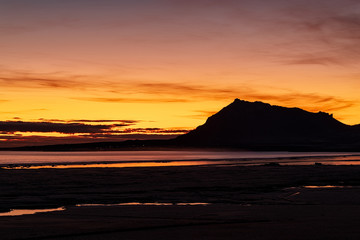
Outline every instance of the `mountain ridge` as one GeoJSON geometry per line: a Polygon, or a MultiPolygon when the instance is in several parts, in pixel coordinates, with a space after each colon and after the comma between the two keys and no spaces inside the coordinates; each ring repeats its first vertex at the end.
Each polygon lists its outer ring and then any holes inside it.
{"type": "Polygon", "coordinates": [[[210,149],[219,148],[248,150],[285,151],[356,151],[360,152],[360,124],[351,126],[343,123],[334,118],[332,114],[321,112],[314,113],[295,107],[291,108],[268,104],[259,101],[253,102],[235,99],[232,103],[226,106],[206,120],[204,124],[185,134],[169,140],[129,140],[121,142],[100,142],[76,144],[64,144],[41,146],[35,146],[0,149],[1,150],[38,151],[107,151],[130,150],[163,150],[194,149],[205,148],[210,149]]]}
{"type": "Polygon", "coordinates": [[[225,107],[215,114],[208,118],[204,124],[199,126],[194,130],[186,134],[176,137],[178,142],[184,145],[238,147],[273,147],[294,146],[299,145],[304,146],[334,144],[338,145],[356,141],[360,135],[360,127],[347,125],[337,120],[330,114],[321,111],[317,113],[309,112],[299,108],[290,108],[268,104],[258,101],[252,102],[236,99],[232,103],[225,107]]]}

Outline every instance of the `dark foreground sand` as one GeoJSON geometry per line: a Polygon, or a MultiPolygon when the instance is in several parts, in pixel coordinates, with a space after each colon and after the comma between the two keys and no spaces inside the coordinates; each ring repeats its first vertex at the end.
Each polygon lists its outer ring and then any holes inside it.
{"type": "Polygon", "coordinates": [[[9,217],[0,217],[0,239],[160,239],[360,239],[360,166],[280,166],[226,167],[205,166],[201,167],[121,168],[97,169],[54,169],[32,170],[0,170],[0,206],[1,210],[24,208],[50,208],[62,206],[68,207],[66,211],[9,217]],[[75,204],[94,203],[119,203],[123,202],[163,202],[170,203],[193,202],[206,202],[212,204],[207,206],[131,206],[75,207],[75,204]],[[305,186],[325,186],[333,185],[341,187],[310,188],[305,186]]]}

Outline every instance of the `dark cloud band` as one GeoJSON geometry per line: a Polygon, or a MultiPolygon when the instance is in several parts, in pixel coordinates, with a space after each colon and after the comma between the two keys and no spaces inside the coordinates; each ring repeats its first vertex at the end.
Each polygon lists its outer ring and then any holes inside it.
{"type": "Polygon", "coordinates": [[[10,132],[8,133],[16,132],[54,132],[70,134],[81,133],[101,133],[111,129],[114,126],[110,125],[93,125],[78,123],[63,123],[41,122],[35,122],[13,121],[0,121],[0,132],[10,132]]]}

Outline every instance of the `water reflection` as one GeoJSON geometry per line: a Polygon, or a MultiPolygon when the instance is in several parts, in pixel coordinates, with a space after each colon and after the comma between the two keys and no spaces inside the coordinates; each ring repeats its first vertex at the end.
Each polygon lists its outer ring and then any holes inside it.
{"type": "Polygon", "coordinates": [[[65,209],[65,207],[59,207],[61,208],[45,209],[13,209],[8,212],[2,213],[0,213],[0,216],[16,216],[29,215],[39,213],[49,212],[60,211],[64,211],[65,209]]]}
{"type": "Polygon", "coordinates": [[[110,204],[78,204],[75,206],[80,207],[85,207],[104,206],[203,206],[210,205],[210,203],[199,202],[183,203],[171,203],[153,202],[144,203],[138,202],[130,202],[126,203],[110,204]]]}
{"type": "MultiPolygon", "coordinates": [[[[264,158],[248,158],[228,159],[224,158],[214,159],[185,159],[190,156],[183,156],[183,160],[173,160],[174,156],[168,155],[169,159],[160,160],[163,156],[159,156],[158,160],[153,154],[151,156],[154,160],[126,160],[115,162],[114,160],[110,161],[101,161],[104,160],[99,154],[98,162],[91,161],[91,157],[87,158],[84,154],[83,158],[83,162],[71,161],[67,162],[67,161],[60,162],[59,158],[57,162],[47,163],[15,163],[3,165],[0,164],[1,169],[37,169],[56,168],[60,169],[75,168],[114,168],[137,167],[160,167],[183,166],[203,166],[207,165],[228,166],[262,166],[279,167],[287,165],[314,165],[317,167],[322,167],[328,165],[360,165],[360,155],[342,156],[325,156],[327,155],[319,156],[307,156],[285,157],[282,154],[275,158],[269,158],[269,156],[264,158]]],[[[135,157],[139,155],[139,153],[135,153],[135,157]]],[[[212,157],[219,157],[216,154],[212,157]]],[[[144,151],[142,154],[146,154],[144,151]]],[[[178,157],[180,155],[174,155],[178,157]]]]}
{"type": "MultiPolygon", "coordinates": [[[[91,207],[102,206],[100,207],[107,206],[203,206],[210,205],[210,203],[199,202],[181,203],[173,203],[151,202],[143,203],[139,202],[127,202],[129,203],[108,204],[78,204],[74,206],[79,207],[91,207]]],[[[14,216],[31,215],[33,214],[49,212],[62,211],[66,210],[66,208],[64,207],[58,207],[60,208],[44,209],[13,209],[8,212],[2,213],[0,213],[0,217],[3,216],[3,217],[8,216],[14,216]]]]}
{"type": "Polygon", "coordinates": [[[337,188],[351,188],[351,186],[342,186],[328,185],[318,186],[314,185],[314,186],[312,185],[308,185],[310,186],[303,186],[303,188],[312,189],[322,189],[337,188]]]}
{"type": "Polygon", "coordinates": [[[195,206],[204,205],[208,205],[211,203],[194,202],[196,203],[178,203],[175,205],[186,206],[195,206]]]}
{"type": "Polygon", "coordinates": [[[116,163],[111,163],[79,164],[57,165],[33,165],[15,166],[3,167],[3,169],[42,169],[55,168],[59,169],[76,168],[114,168],[137,167],[153,167],[176,166],[191,166],[212,165],[229,164],[234,162],[224,161],[168,161],[166,162],[138,162],[116,163]]]}
{"type": "Polygon", "coordinates": [[[319,152],[270,152],[232,151],[187,151],[135,151],[85,152],[20,152],[0,151],[0,165],[4,166],[10,164],[17,164],[21,165],[30,164],[40,164],[45,165],[50,164],[62,164],[67,163],[80,164],[86,162],[92,163],[103,162],[144,162],[167,161],[173,161],[186,160],[190,161],[199,160],[216,160],[220,159],[225,160],[242,160],[246,161],[251,160],[262,160],[263,163],[269,160],[273,162],[278,160],[285,159],[296,162],[297,160],[307,158],[311,161],[317,161],[313,159],[323,159],[321,158],[332,159],[337,158],[338,161],[345,160],[360,160],[360,153],[351,152],[353,153],[319,152]]]}

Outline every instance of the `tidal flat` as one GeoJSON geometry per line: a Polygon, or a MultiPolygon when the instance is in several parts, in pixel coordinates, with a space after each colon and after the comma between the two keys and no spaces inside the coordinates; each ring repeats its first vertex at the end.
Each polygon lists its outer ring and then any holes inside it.
{"type": "Polygon", "coordinates": [[[311,165],[223,166],[208,165],[204,166],[114,168],[27,169],[0,169],[0,210],[5,213],[11,209],[48,209],[64,208],[64,211],[45,212],[29,215],[0,217],[0,227],[1,239],[194,239],[359,239],[360,232],[360,166],[311,165]],[[204,203],[199,205],[191,205],[191,203],[204,203]],[[151,205],[142,203],[160,203],[151,205]],[[131,205],[125,203],[140,203],[131,205]]]}

